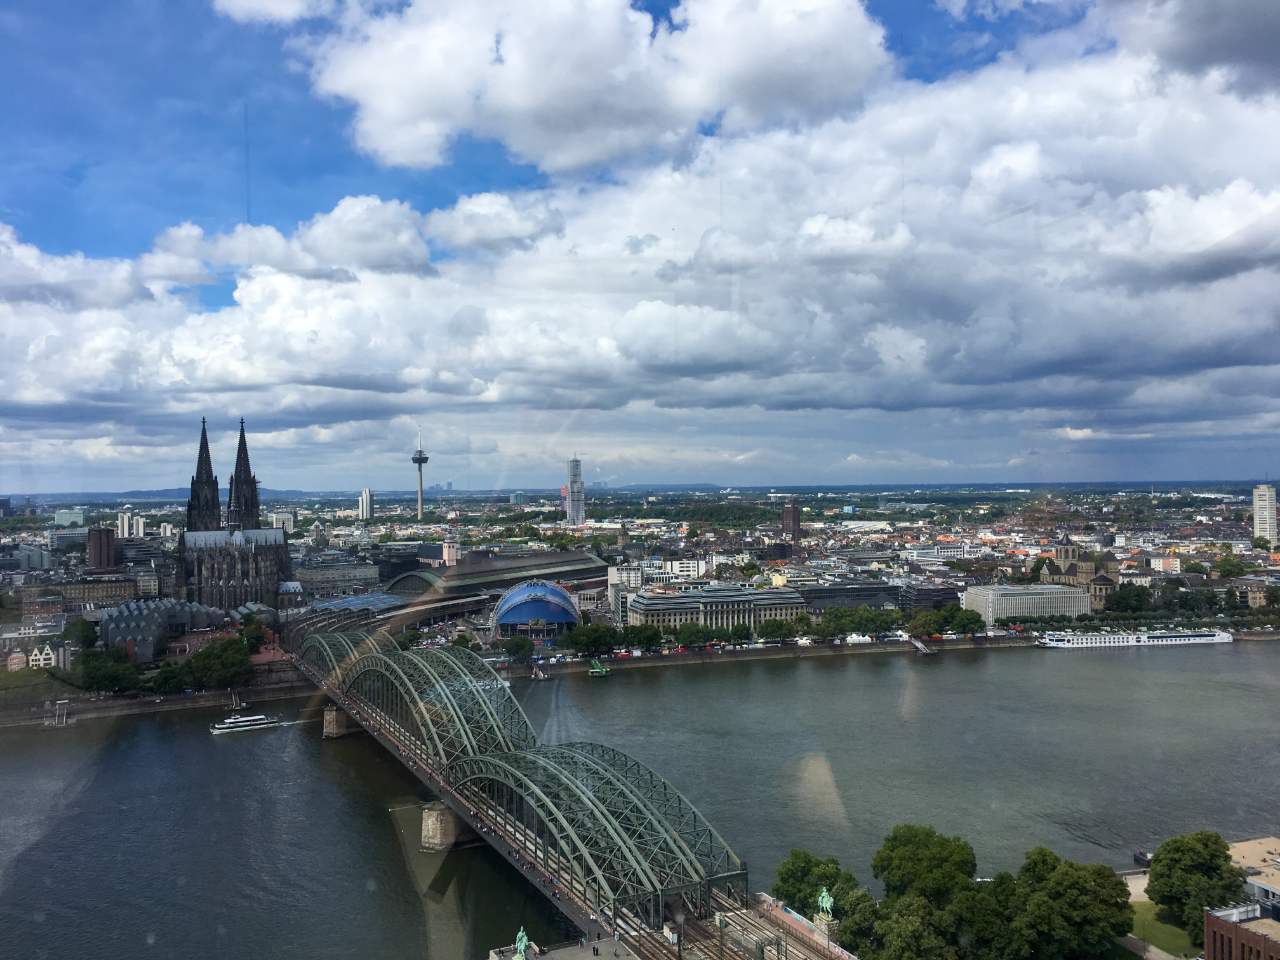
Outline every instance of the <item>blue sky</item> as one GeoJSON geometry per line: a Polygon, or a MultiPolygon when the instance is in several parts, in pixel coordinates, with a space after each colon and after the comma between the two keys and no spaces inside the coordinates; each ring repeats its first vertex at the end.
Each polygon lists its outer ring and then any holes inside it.
{"type": "Polygon", "coordinates": [[[370,193],[404,199],[422,210],[449,204],[461,195],[489,189],[535,185],[543,179],[536,169],[510,161],[500,143],[461,140],[451,165],[422,174],[381,166],[354,149],[348,135],[351,109],[312,96],[303,65],[280,54],[287,36],[281,28],[240,24],[219,15],[204,0],[122,0],[109,4],[58,4],[20,0],[0,16],[5,53],[0,68],[0,217],[18,228],[23,238],[55,254],[81,251],[97,257],[132,257],[148,249],[157,233],[187,219],[214,231],[228,229],[245,218],[245,107],[249,116],[250,199],[253,221],[287,229],[350,194],[370,193]]]}
{"type": "Polygon", "coordinates": [[[126,0],[102,4],[17,1],[0,10],[0,491],[171,486],[187,475],[199,417],[209,415],[217,450],[246,415],[269,486],[404,487],[403,452],[422,423],[439,478],[490,486],[556,485],[569,452],[582,453],[590,480],[755,483],[1252,477],[1278,468],[1269,441],[1280,424],[1280,253],[1280,53],[1280,8],[1269,0],[1223,0],[1215,15],[1189,0],[688,0],[677,14],[668,3],[418,0],[360,5],[344,0],[126,0]],[[251,215],[246,219],[246,109],[251,215]]]}
{"type": "MultiPolygon", "coordinates": [[[[369,193],[402,199],[423,210],[446,206],[468,193],[539,185],[547,180],[534,166],[514,162],[501,143],[462,136],[446,166],[422,172],[387,167],[355,149],[350,137],[351,107],[313,96],[303,63],[285,54],[290,32],[280,26],[238,23],[220,15],[204,0],[121,0],[108,4],[17,1],[0,14],[0,144],[0,218],[16,227],[24,239],[54,254],[81,251],[95,257],[133,257],[147,250],[158,232],[188,219],[210,230],[227,230],[245,217],[245,106],[249,113],[250,205],[254,221],[286,230],[351,194],[369,193]]],[[[873,0],[867,8],[887,29],[888,44],[908,76],[931,81],[987,63],[1025,34],[1059,26],[1079,16],[1033,10],[974,23],[954,19],[929,0],[873,0]]],[[[635,5],[664,20],[670,16],[671,3],[649,2],[635,5]]]]}

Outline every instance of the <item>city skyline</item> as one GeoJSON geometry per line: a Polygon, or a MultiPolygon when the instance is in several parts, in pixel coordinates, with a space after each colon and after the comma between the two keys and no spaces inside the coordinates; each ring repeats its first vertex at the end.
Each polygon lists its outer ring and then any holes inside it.
{"type": "Polygon", "coordinates": [[[1273,772],[1280,636],[1280,0],[76,0],[0,2],[0,781],[5,956],[154,956],[486,960],[525,958],[964,960],[1280,956],[1280,854],[1273,772]]]}
{"type": "Polygon", "coordinates": [[[18,3],[0,22],[8,46],[0,133],[11,147],[0,169],[0,383],[0,488],[31,491],[154,486],[154,476],[187,472],[189,424],[200,409],[235,408],[252,421],[280,486],[343,488],[357,463],[372,486],[401,486],[403,454],[421,420],[434,474],[469,488],[554,486],[567,447],[591,451],[588,482],[682,481],[735,483],[1097,480],[1147,476],[1223,478],[1271,473],[1267,444],[1280,417],[1274,226],[1280,207],[1280,127],[1274,18],[1262,4],[1233,0],[1206,26],[1195,4],[1163,3],[1158,23],[1140,2],[1068,0],[1035,3],[813,1],[799,18],[784,1],[722,10],[717,0],[599,4],[578,24],[556,9],[410,4],[395,8],[222,0],[170,12],[130,2],[72,35],[42,4],[18,3]],[[422,59],[399,64],[392,34],[430,51],[444,40],[485,54],[458,63],[460,82],[483,98],[422,97],[441,85],[422,59]],[[157,36],[128,59],[83,57],[84,38],[157,36]],[[557,86],[555,37],[596,30],[601,43],[572,52],[570,89],[557,86]],[[155,76],[165,76],[171,111],[154,110],[155,76]],[[491,57],[494,36],[513,57],[491,57]]]}

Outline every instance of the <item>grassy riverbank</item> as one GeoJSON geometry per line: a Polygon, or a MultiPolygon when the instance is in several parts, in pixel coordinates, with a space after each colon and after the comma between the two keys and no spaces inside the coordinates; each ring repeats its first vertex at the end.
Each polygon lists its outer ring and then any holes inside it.
{"type": "Polygon", "coordinates": [[[1132,904],[1135,914],[1132,932],[1134,936],[1157,948],[1175,956],[1187,958],[1197,956],[1200,950],[1193,946],[1187,933],[1181,928],[1159,920],[1157,905],[1149,901],[1139,901],[1132,904]]]}
{"type": "Polygon", "coordinates": [[[46,671],[37,669],[25,669],[12,672],[0,672],[0,707],[59,699],[80,695],[82,691],[50,676],[46,671]]]}

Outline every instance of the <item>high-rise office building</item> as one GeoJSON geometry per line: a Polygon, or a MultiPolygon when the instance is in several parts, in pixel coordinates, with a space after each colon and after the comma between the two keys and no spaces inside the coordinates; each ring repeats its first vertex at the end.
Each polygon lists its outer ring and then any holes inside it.
{"type": "Polygon", "coordinates": [[[582,526],[586,521],[586,493],[582,481],[582,462],[576,456],[568,464],[568,484],[564,490],[564,520],[571,526],[582,526]]]}
{"type": "Polygon", "coordinates": [[[90,528],[87,544],[87,558],[89,567],[96,569],[110,569],[116,567],[116,531],[110,528],[90,528]]]}
{"type": "Polygon", "coordinates": [[[294,533],[296,526],[296,511],[290,510],[286,511],[277,511],[269,514],[269,520],[272,528],[284,529],[288,533],[294,533]]]}
{"type": "Polygon", "coordinates": [[[1272,547],[1277,547],[1277,508],[1275,486],[1268,484],[1258,484],[1253,491],[1253,536],[1265,538],[1272,547]]]}
{"type": "Polygon", "coordinates": [[[132,514],[128,512],[119,512],[117,516],[116,536],[120,539],[126,539],[132,536],[132,514]]]}
{"type": "Polygon", "coordinates": [[[131,523],[130,536],[134,538],[144,538],[146,535],[146,519],[141,516],[131,516],[131,523]]]}
{"type": "Polygon", "coordinates": [[[574,457],[568,461],[568,480],[565,504],[567,523],[572,526],[581,526],[585,521],[585,496],[580,459],[574,457]]]}
{"type": "Polygon", "coordinates": [[[798,544],[802,536],[801,509],[795,501],[790,501],[783,506],[781,519],[784,538],[798,544]]]}
{"type": "Polygon", "coordinates": [[[373,519],[373,494],[370,488],[365,487],[362,491],[359,497],[358,504],[358,518],[361,520],[369,520],[373,519]]]}

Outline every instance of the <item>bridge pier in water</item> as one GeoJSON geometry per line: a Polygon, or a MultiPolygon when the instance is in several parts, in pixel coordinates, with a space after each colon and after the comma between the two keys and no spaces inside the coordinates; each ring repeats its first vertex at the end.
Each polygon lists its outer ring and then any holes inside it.
{"type": "Polygon", "coordinates": [[[347,713],[334,704],[328,704],[323,711],[323,728],[322,735],[323,739],[333,739],[364,732],[363,728],[357,723],[353,721],[347,713]]]}
{"type": "Polygon", "coordinates": [[[598,743],[540,744],[519,703],[488,664],[471,651],[452,647],[401,651],[385,629],[357,629],[353,622],[300,623],[290,638],[298,668],[336,702],[324,712],[324,736],[335,737],[365,730],[402,761],[439,801],[421,806],[420,847],[439,854],[478,834],[582,930],[618,937],[615,947],[638,946],[650,960],[679,952],[659,933],[670,916],[686,915],[691,939],[708,936],[710,920],[725,909],[757,925],[747,894],[747,867],[690,803],[657,773],[622,752],[598,743]]]}
{"type": "Polygon", "coordinates": [[[442,802],[434,801],[422,805],[421,814],[421,849],[428,852],[437,853],[446,852],[459,842],[474,839],[475,835],[467,824],[442,802]]]}

